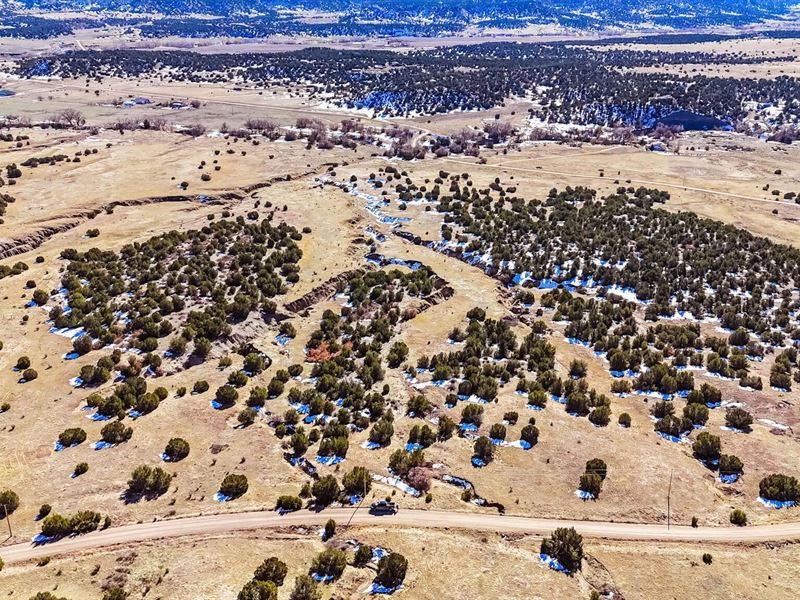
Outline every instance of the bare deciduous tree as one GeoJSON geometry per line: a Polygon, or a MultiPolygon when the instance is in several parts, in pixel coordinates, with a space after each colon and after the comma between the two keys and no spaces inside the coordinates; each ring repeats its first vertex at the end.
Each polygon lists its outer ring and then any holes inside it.
{"type": "Polygon", "coordinates": [[[76,109],[70,108],[66,108],[55,117],[54,121],[60,125],[72,128],[82,128],[86,122],[84,115],[76,109]]]}

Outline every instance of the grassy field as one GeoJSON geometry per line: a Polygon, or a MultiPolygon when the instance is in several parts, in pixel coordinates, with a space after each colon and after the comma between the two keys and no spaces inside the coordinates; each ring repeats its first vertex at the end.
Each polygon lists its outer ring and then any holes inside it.
{"type": "MultiPolygon", "coordinates": [[[[471,597],[522,598],[588,598],[591,590],[610,591],[629,600],[666,599],[699,595],[716,600],[734,596],[747,599],[766,598],[781,600],[795,597],[792,583],[797,575],[798,548],[796,544],[739,546],[691,545],[668,543],[658,547],[645,543],[590,541],[584,546],[589,557],[582,573],[570,578],[539,563],[538,541],[535,537],[469,533],[455,530],[444,532],[410,529],[398,530],[373,527],[347,529],[327,544],[338,546],[352,540],[403,553],[413,565],[400,596],[426,599],[471,597]],[[704,552],[712,555],[712,563],[706,566],[701,559],[704,552]]],[[[23,598],[43,590],[70,598],[100,599],[102,585],[124,585],[137,597],[186,598],[232,600],[263,559],[275,555],[288,564],[288,575],[277,597],[287,599],[296,577],[307,572],[313,556],[326,547],[315,531],[294,530],[270,534],[253,533],[148,543],[132,548],[114,548],[89,555],[52,559],[45,567],[32,564],[6,568],[0,588],[23,598]]],[[[362,598],[374,575],[374,566],[360,569],[348,565],[340,581],[323,588],[323,598],[362,598]]]]}
{"type": "MultiPolygon", "coordinates": [[[[98,154],[80,163],[41,167],[20,179],[4,228],[15,236],[76,218],[81,224],[46,239],[36,250],[5,260],[9,264],[22,259],[31,265],[25,275],[3,279],[4,359],[3,383],[13,409],[0,417],[4,428],[4,482],[23,491],[24,500],[17,528],[22,536],[35,532],[37,525],[29,520],[47,497],[67,513],[88,502],[122,522],[166,513],[190,514],[217,507],[210,498],[225,473],[240,470],[253,479],[252,490],[235,507],[270,505],[278,495],[298,489],[303,477],[282,460],[279,443],[265,425],[235,430],[235,412],[213,411],[205,397],[169,398],[156,413],[135,422],[137,434],[129,446],[96,452],[85,446],[54,454],[51,448],[59,432],[70,426],[84,426],[91,440],[97,439],[102,423],[92,423],[79,408],[88,392],[72,388],[68,380],[97,358],[91,354],[70,362],[61,358],[71,349],[69,340],[48,332],[46,312],[24,307],[28,300],[24,285],[29,278],[46,290],[59,286],[60,253],[63,248],[86,246],[85,231],[94,226],[101,232],[90,244],[115,251],[129,241],[143,240],[165,230],[201,227],[207,215],[229,209],[234,216],[250,210],[255,197],[288,207],[278,218],[298,227],[311,226],[312,232],[303,243],[302,279],[285,300],[296,299],[336,274],[363,265],[364,244],[357,241],[372,218],[360,201],[337,190],[313,185],[313,171],[336,157],[304,150],[301,144],[264,143],[248,147],[247,156],[219,154],[222,168],[207,184],[191,173],[200,159],[211,161],[213,148],[226,148],[227,141],[210,138],[194,140],[164,133],[102,134],[97,139],[61,140],[34,153],[44,156],[70,148],[98,147],[98,154]],[[127,506],[117,499],[133,466],[156,459],[167,440],[180,432],[197,451],[175,468],[179,475],[173,499],[127,506]],[[109,202],[176,193],[173,177],[191,182],[187,193],[217,195],[285,173],[312,172],[218,205],[191,201],[117,207],[92,219],[78,215],[109,202]],[[23,386],[9,366],[26,354],[43,376],[23,386]],[[77,479],[68,478],[76,462],[89,462],[91,473],[77,479]],[[208,453],[213,444],[225,448],[219,455],[208,453]]],[[[591,424],[570,417],[554,404],[541,414],[542,442],[531,454],[505,448],[493,468],[466,473],[484,494],[522,514],[656,521],[665,519],[664,490],[669,472],[675,473],[675,516],[687,522],[694,514],[711,523],[725,523],[730,506],[745,506],[755,520],[788,518],[789,514],[760,510],[754,501],[760,476],[776,470],[790,470],[796,455],[794,436],[775,436],[762,424],[750,436],[722,435],[738,455],[750,458],[744,483],[732,490],[720,486],[690,455],[690,449],[660,441],[652,431],[646,401],[635,397],[614,400],[614,412],[631,412],[635,427],[594,433],[591,424]],[[613,474],[600,503],[563,502],[574,490],[584,462],[595,455],[606,456],[613,474]],[[509,471],[514,473],[515,485],[506,486],[509,471]]],[[[636,176],[649,163],[655,163],[643,177],[752,194],[778,161],[768,153],[761,163],[753,161],[736,189],[719,182],[728,152],[720,150],[704,169],[687,158],[611,148],[592,150],[545,145],[533,147],[511,157],[499,156],[480,168],[452,162],[428,161],[405,166],[416,177],[434,176],[439,169],[456,167],[474,173],[477,181],[486,184],[496,175],[514,179],[521,193],[535,198],[570,181],[566,169],[580,159],[584,173],[622,171],[617,177],[636,176]],[[565,175],[538,173],[538,165],[565,175]]],[[[509,314],[507,293],[479,269],[392,236],[384,226],[388,238],[381,251],[386,255],[424,262],[456,289],[453,297],[400,327],[399,336],[411,349],[410,360],[447,349],[447,334],[474,305],[484,307],[496,318],[509,314]]],[[[274,365],[252,382],[264,386],[278,368],[302,361],[304,344],[325,309],[337,307],[336,302],[322,302],[312,307],[307,317],[297,318],[299,336],[282,350],[272,343],[275,330],[259,332],[257,342],[271,349],[274,365]]],[[[763,417],[795,428],[798,419],[790,407],[795,392],[778,397],[777,392],[743,393],[733,384],[715,381],[729,396],[743,399],[763,417]]],[[[711,193],[675,191],[668,208],[696,210],[726,221],[730,204],[737,214],[759,214],[748,200],[718,199],[711,193]]],[[[592,385],[606,390],[612,379],[587,349],[567,344],[554,325],[558,369],[563,374],[574,356],[589,360],[592,385]]],[[[173,391],[202,378],[221,386],[228,374],[210,363],[166,376],[158,383],[173,391]]],[[[433,460],[463,471],[471,452],[471,442],[456,440],[429,450],[433,460]]],[[[499,420],[506,409],[529,413],[511,385],[488,410],[486,422],[499,420]]],[[[439,218],[413,205],[406,212],[414,219],[408,228],[424,237],[439,230],[439,218]]],[[[369,452],[354,444],[348,462],[382,470],[392,449],[369,452]]],[[[339,172],[363,178],[386,162],[366,156],[339,172]]],[[[781,216],[764,211],[764,224],[754,218],[750,222],[756,234],[770,227],[777,237],[791,236],[790,229],[776,226],[781,216]]],[[[453,488],[435,489],[433,506],[468,509],[453,488]]],[[[389,373],[392,392],[402,404],[411,392],[399,374],[389,373]]],[[[395,444],[402,444],[413,421],[399,419],[395,444]]],[[[282,398],[269,404],[272,414],[281,414],[287,405],[282,398]]],[[[711,427],[722,425],[722,413],[712,415],[711,427]]],[[[790,167],[780,181],[796,181],[790,167]]],[[[780,202],[781,210],[794,211],[796,205],[780,202]]],[[[756,371],[767,378],[768,361],[756,371]]],[[[441,406],[444,398],[433,391],[430,396],[441,406]]]]}

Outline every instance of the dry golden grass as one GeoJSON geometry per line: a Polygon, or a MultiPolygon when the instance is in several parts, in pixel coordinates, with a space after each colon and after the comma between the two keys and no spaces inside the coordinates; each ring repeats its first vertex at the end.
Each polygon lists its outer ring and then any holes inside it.
{"type": "MultiPolygon", "coordinates": [[[[187,202],[121,207],[49,239],[37,250],[6,261],[24,260],[32,267],[24,275],[3,279],[2,317],[5,325],[2,380],[13,409],[1,416],[4,482],[24,496],[17,527],[19,537],[31,535],[38,529],[32,519],[40,503],[48,501],[59,511],[70,512],[88,506],[110,514],[117,524],[162,515],[270,507],[279,494],[296,492],[304,478],[283,460],[279,442],[263,422],[245,430],[234,429],[236,409],[216,411],[209,406],[210,394],[174,398],[176,388],[207,378],[213,390],[228,377],[213,362],[160,378],[172,394],[158,411],[134,423],[135,436],[126,446],[95,452],[86,445],[56,454],[51,449],[57,434],[69,426],[83,426],[94,442],[103,423],[92,423],[80,409],[86,393],[67,384],[83,364],[95,363],[97,352],[68,363],[60,357],[71,349],[68,340],[48,333],[43,310],[23,308],[29,297],[23,286],[28,278],[47,290],[58,286],[60,265],[57,256],[63,248],[91,245],[110,250],[170,229],[200,227],[210,212],[219,215],[224,206],[236,215],[249,211],[257,199],[288,208],[275,216],[298,227],[310,226],[313,232],[303,240],[302,281],[289,292],[286,301],[296,299],[336,274],[363,265],[363,228],[374,221],[358,199],[331,188],[315,188],[310,174],[216,205],[187,202]],[[141,462],[155,464],[169,437],[186,436],[193,449],[189,459],[169,467],[178,474],[173,491],[161,500],[126,506],[119,498],[131,469],[141,462]],[[230,505],[219,505],[211,499],[226,472],[247,473],[252,488],[245,497],[230,505]],[[22,386],[10,368],[20,355],[30,356],[41,378],[22,386]],[[91,471],[77,480],[69,477],[76,463],[88,461],[91,471]],[[102,234],[88,243],[82,236],[89,226],[99,228],[102,234]],[[209,452],[213,444],[225,449],[217,454],[209,452]],[[39,265],[31,260],[39,254],[46,260],[39,265]]],[[[532,452],[501,448],[497,462],[480,471],[468,467],[472,442],[458,439],[429,449],[429,458],[472,480],[484,496],[503,503],[512,513],[604,519],[662,521],[665,517],[664,489],[670,472],[675,476],[673,508],[676,519],[686,522],[695,514],[708,523],[724,523],[731,506],[743,506],[755,521],[791,518],[789,513],[765,510],[755,503],[758,481],[766,472],[790,471],[795,455],[793,436],[776,436],[760,425],[748,437],[720,431],[726,449],[746,459],[745,480],[727,492],[691,456],[688,447],[666,443],[653,434],[646,401],[638,397],[614,400],[613,413],[631,412],[635,427],[624,431],[613,424],[602,431],[566,414],[558,404],[534,414],[513,391],[513,383],[487,411],[487,427],[509,409],[520,412],[520,424],[509,429],[512,440],[530,415],[537,417],[543,440],[532,452]],[[612,473],[600,501],[586,504],[573,496],[584,462],[597,455],[608,460],[612,473]]],[[[190,181],[188,193],[220,194],[288,172],[322,171],[322,164],[338,157],[304,150],[301,144],[231,144],[238,154],[226,155],[227,141],[213,138],[193,140],[172,134],[152,133],[125,134],[109,133],[97,140],[98,153],[81,162],[40,167],[24,176],[13,192],[20,198],[7,215],[6,230],[30,231],[70,214],[102,206],[112,200],[177,193],[172,176],[190,181]],[[206,184],[200,181],[197,164],[218,158],[223,168],[206,184]]],[[[546,144],[490,159],[494,169],[444,161],[426,161],[402,165],[415,178],[435,178],[440,169],[470,172],[479,186],[498,176],[516,182],[522,195],[540,196],[570,180],[566,170],[584,163],[583,174],[604,167],[607,177],[583,182],[609,191],[615,186],[611,177],[634,177],[650,164],[650,172],[638,176],[670,181],[683,171],[695,174],[689,182],[721,189],[722,160],[741,161],[731,151],[715,150],[715,160],[669,156],[615,148],[575,148],[546,144]],[[551,171],[565,170],[563,175],[539,174],[537,164],[551,171]]],[[[383,226],[387,239],[380,252],[426,263],[455,289],[454,296],[400,327],[399,336],[411,346],[411,359],[447,349],[446,336],[472,306],[482,306],[496,319],[508,314],[509,294],[478,269],[395,237],[383,226]]],[[[274,345],[275,327],[256,330],[253,342],[267,350],[275,364],[251,383],[265,386],[275,370],[303,360],[305,343],[326,308],[337,308],[338,302],[323,302],[312,307],[307,317],[294,318],[299,336],[282,350],[274,345]]],[[[558,333],[553,338],[562,375],[574,356],[589,360],[591,384],[606,392],[611,380],[602,364],[585,349],[567,344],[558,333]]],[[[747,394],[746,402],[777,422],[795,424],[789,406],[778,402],[774,392],[747,394]]],[[[344,471],[359,463],[382,473],[391,449],[369,452],[359,446],[366,433],[354,438],[344,471]]],[[[408,228],[424,237],[437,237],[439,215],[412,204],[405,213],[415,218],[408,228]]],[[[750,192],[778,162],[770,154],[750,164],[737,192],[750,192]]],[[[476,510],[460,501],[457,489],[436,483],[432,507],[476,510]]],[[[368,158],[337,170],[339,178],[357,174],[362,180],[385,162],[368,158]]],[[[35,150],[43,156],[88,144],[60,133],[52,147],[35,150]]],[[[706,195],[675,192],[669,206],[702,207],[706,195]]],[[[401,408],[410,392],[399,375],[389,374],[392,396],[401,408]]],[[[399,419],[393,448],[403,444],[413,421],[399,419]]],[[[284,398],[267,406],[274,415],[287,408],[284,398]]],[[[797,176],[789,165],[778,181],[795,181],[797,176]]],[[[715,431],[723,422],[721,412],[713,415],[710,428],[715,431]]],[[[428,394],[441,405],[444,397],[434,390],[428,394]]],[[[773,214],[764,219],[777,235],[773,214]]],[[[712,214],[723,201],[705,205],[712,214]]],[[[729,200],[743,211],[747,201],[729,200]]],[[[423,506],[422,501],[402,500],[410,505],[423,506]]],[[[741,394],[732,384],[726,393],[741,394]]],[[[767,364],[757,367],[765,378],[767,364]]]]}
{"type": "MultiPolygon", "coordinates": [[[[361,181],[387,163],[365,147],[355,152],[306,150],[303,143],[235,142],[216,137],[190,138],[168,132],[80,133],[31,130],[30,147],[0,144],[0,164],[94,148],[99,151],[80,161],[30,169],[10,191],[17,197],[0,228],[2,240],[35,240],[45,227],[63,227],[35,248],[1,262],[24,261],[31,267],[25,274],[0,280],[0,316],[4,346],[0,354],[0,385],[13,409],[0,416],[0,487],[18,491],[23,504],[13,518],[16,541],[25,541],[39,530],[32,518],[44,501],[63,514],[87,508],[110,514],[115,524],[212,511],[271,508],[278,494],[296,493],[306,477],[283,460],[280,442],[263,420],[246,429],[235,429],[237,408],[219,412],[208,406],[214,389],[228,377],[214,361],[152,381],[171,393],[157,411],[133,422],[134,437],[120,448],[92,451],[101,427],[80,410],[88,391],[72,389],[67,380],[103,354],[98,351],[74,361],[62,360],[71,342],[48,333],[45,312],[24,307],[30,296],[27,279],[47,290],[59,287],[62,249],[94,247],[113,250],[170,230],[202,227],[209,214],[245,215],[259,199],[279,207],[275,220],[313,229],[302,241],[301,279],[281,301],[295,300],[339,273],[365,265],[364,228],[371,224],[387,236],[380,253],[424,262],[453,287],[455,295],[400,326],[397,337],[409,343],[411,363],[423,355],[448,350],[447,335],[471,307],[482,306],[493,319],[509,315],[509,292],[476,268],[395,237],[387,227],[376,224],[359,199],[313,181],[331,163],[351,163],[337,169],[337,178],[356,175],[361,181]],[[168,468],[178,474],[168,495],[128,506],[120,498],[131,470],[141,463],[158,464],[165,443],[176,435],[189,440],[191,456],[168,468]],[[88,213],[114,203],[181,194],[178,183],[189,181],[188,195],[238,194],[211,205],[193,200],[118,207],[89,219],[88,213]],[[219,504],[211,498],[227,472],[246,473],[251,490],[235,503],[219,504]],[[89,433],[86,445],[56,453],[52,444],[63,429],[80,426],[89,433]],[[40,379],[23,385],[11,368],[22,354],[30,357],[40,379]],[[177,399],[175,390],[207,378],[212,392],[177,399]],[[249,193],[243,188],[288,174],[294,178],[249,193]],[[90,464],[89,473],[71,480],[72,468],[82,460],[90,464]],[[98,238],[83,238],[90,226],[101,230],[98,238]]],[[[794,511],[769,511],[756,502],[758,480],[769,472],[794,472],[798,455],[794,432],[779,437],[760,424],[748,436],[722,431],[723,411],[714,411],[708,429],[722,437],[724,450],[745,460],[745,477],[739,485],[722,486],[691,456],[690,446],[667,443],[654,434],[643,397],[613,398],[613,423],[603,430],[568,415],[554,402],[541,412],[529,411],[511,383],[486,410],[486,428],[511,409],[520,412],[520,424],[509,428],[509,441],[533,415],[541,432],[540,444],[529,452],[503,447],[490,467],[477,470],[468,465],[473,443],[460,439],[434,445],[425,456],[473,482],[481,495],[505,505],[508,513],[552,517],[664,522],[666,480],[673,474],[672,514],[676,521],[726,524],[731,507],[744,508],[753,522],[793,519],[794,511]],[[585,503],[573,495],[587,458],[605,458],[610,473],[599,501],[585,503]],[[634,417],[631,430],[618,429],[615,417],[625,411],[634,417]]],[[[486,153],[488,165],[478,166],[471,158],[393,163],[417,181],[436,178],[440,170],[470,173],[479,188],[497,178],[516,185],[521,196],[543,198],[552,187],[587,185],[607,194],[620,185],[663,187],[672,193],[667,210],[690,210],[793,245],[800,239],[800,205],[775,200],[762,186],[800,192],[800,150],[721,133],[681,135],[679,153],[657,154],[633,148],[530,144],[517,151],[486,153]]],[[[401,551],[412,561],[406,595],[413,598],[520,597],[587,597],[596,572],[570,580],[538,565],[538,540],[452,532],[370,528],[355,530],[353,537],[401,551]]],[[[588,551],[606,567],[625,598],[712,597],[789,598],[796,573],[796,546],[713,548],[714,565],[695,567],[703,550],[697,546],[591,542],[588,551]]],[[[286,532],[284,538],[253,533],[141,545],[127,577],[136,591],[151,584],[150,598],[233,598],[261,558],[275,553],[290,563],[290,578],[303,571],[322,545],[316,536],[286,532]]],[[[46,567],[14,566],[4,572],[0,587],[22,599],[43,588],[71,598],[100,598],[98,587],[128,548],[55,561],[46,567]]],[[[275,109],[255,93],[196,86],[149,87],[145,81],[136,95],[202,96],[208,104],[181,119],[238,125],[248,116],[267,116],[288,124],[307,109],[291,98],[275,109]]],[[[283,349],[274,344],[277,328],[263,325],[248,332],[273,360],[273,366],[250,383],[265,386],[277,369],[303,361],[305,344],[326,308],[337,309],[340,301],[323,300],[293,320],[299,335],[283,349]]],[[[372,452],[359,447],[367,433],[355,435],[345,464],[320,471],[342,474],[357,464],[384,473],[390,451],[403,445],[414,421],[400,415],[411,390],[396,372],[387,377],[398,417],[392,447],[372,452]]],[[[56,83],[53,100],[33,101],[45,84],[24,82],[24,94],[1,101],[39,116],[77,102],[96,123],[142,113],[87,104],[83,92],[56,83]]],[[[745,393],[733,383],[710,380],[761,417],[796,426],[795,393],[745,393]]],[[[568,344],[546,313],[562,376],[573,357],[588,360],[590,385],[607,392],[611,382],[605,366],[586,349],[568,344]]],[[[430,504],[407,497],[397,498],[404,507],[478,511],[460,500],[460,490],[435,481],[430,504]]],[[[426,239],[436,239],[442,221],[437,213],[412,204],[405,211],[389,208],[390,214],[412,216],[408,230],[426,239]]],[[[350,568],[332,591],[338,597],[360,597],[369,577],[350,568]]],[[[417,126],[453,132],[490,114],[417,121],[417,126]]],[[[100,94],[103,100],[134,91],[110,81],[100,94]]],[[[287,407],[285,396],[267,403],[271,414],[282,414],[287,407]]],[[[443,412],[443,392],[425,391],[443,412]]],[[[504,117],[518,119],[527,111],[508,107],[504,117]]],[[[770,361],[754,368],[766,381],[770,361]]],[[[374,498],[392,493],[392,489],[376,485],[374,498]]],[[[527,334],[525,325],[515,324],[519,336],[527,334]]]]}
{"type": "MultiPolygon", "coordinates": [[[[571,577],[552,571],[539,562],[538,537],[415,529],[355,527],[339,533],[332,543],[353,540],[404,554],[409,560],[409,571],[400,597],[427,599],[498,598],[502,600],[588,598],[592,590],[614,590],[615,596],[633,600],[655,600],[690,597],[786,600],[794,597],[800,550],[796,544],[736,546],[700,545],[669,543],[660,546],[634,542],[587,541],[583,572],[571,577]],[[707,552],[712,555],[712,565],[704,565],[700,557],[707,552]]],[[[86,555],[53,558],[45,567],[28,564],[7,567],[0,582],[0,591],[24,599],[41,590],[72,599],[100,600],[103,584],[123,584],[136,598],[232,600],[262,560],[275,555],[288,564],[288,573],[278,599],[287,599],[296,577],[307,572],[314,555],[326,547],[315,531],[290,530],[268,533],[246,532],[221,536],[144,543],[134,548],[112,548],[86,555]]],[[[347,567],[340,581],[323,586],[323,598],[364,598],[375,569],[347,567]]]]}

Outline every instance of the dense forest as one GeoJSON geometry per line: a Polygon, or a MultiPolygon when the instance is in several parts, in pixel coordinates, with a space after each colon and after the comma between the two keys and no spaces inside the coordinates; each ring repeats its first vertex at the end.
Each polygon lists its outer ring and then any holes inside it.
{"type": "MultiPolygon", "coordinates": [[[[222,83],[233,82],[260,88],[276,85],[298,86],[309,98],[328,101],[347,109],[369,109],[379,116],[403,116],[492,109],[515,97],[532,100],[531,115],[549,123],[653,128],[672,112],[687,111],[718,120],[720,126],[738,127],[750,111],[775,106],[781,109],[760,121],[764,127],[775,129],[796,124],[800,111],[800,86],[797,79],[787,76],[765,79],[673,75],[635,72],[636,67],[701,63],[750,64],[761,59],[731,53],[712,55],[700,52],[662,52],[625,49],[600,51],[588,47],[559,44],[526,44],[496,43],[433,49],[403,54],[386,51],[344,51],[313,49],[290,53],[263,54],[247,53],[207,55],[176,51],[137,51],[77,52],[22,61],[17,69],[20,76],[99,77],[152,77],[157,80],[222,83]]],[[[793,61],[796,57],[776,55],[770,61],[793,61]]]]}

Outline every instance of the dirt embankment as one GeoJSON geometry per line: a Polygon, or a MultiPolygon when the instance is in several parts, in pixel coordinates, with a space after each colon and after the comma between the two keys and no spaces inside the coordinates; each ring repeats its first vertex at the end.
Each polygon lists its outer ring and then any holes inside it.
{"type": "MultiPolygon", "coordinates": [[[[301,297],[284,305],[285,310],[295,314],[301,313],[315,304],[332,296],[335,292],[339,283],[348,281],[354,276],[374,267],[369,265],[363,269],[355,269],[343,272],[329,279],[301,297]]],[[[454,295],[454,289],[448,285],[447,281],[435,274],[434,279],[435,292],[421,300],[420,306],[416,308],[416,315],[447,300],[454,295]]]]}
{"type": "Polygon", "coordinates": [[[435,306],[451,298],[455,292],[453,288],[447,284],[445,280],[438,276],[436,277],[437,283],[434,285],[437,287],[437,291],[424,299],[428,306],[428,308],[435,306]]]}
{"type": "MultiPolygon", "coordinates": [[[[202,202],[206,204],[214,204],[226,201],[241,201],[247,195],[277,183],[287,182],[315,174],[319,171],[319,167],[305,170],[301,172],[275,176],[267,180],[213,195],[205,194],[185,194],[147,197],[134,199],[112,201],[96,208],[61,214],[47,220],[54,223],[24,235],[7,238],[0,237],[0,260],[27,253],[37,248],[55,235],[71,230],[102,213],[110,211],[117,207],[133,207],[165,202],[202,202]]],[[[338,163],[322,163],[321,168],[335,167],[338,163]]]]}
{"type": "Polygon", "coordinates": [[[315,304],[331,296],[336,291],[338,283],[348,281],[354,276],[365,271],[365,269],[356,269],[342,272],[316,287],[305,295],[283,306],[287,311],[298,314],[306,310],[315,304]]]}
{"type": "Polygon", "coordinates": [[[75,228],[104,212],[111,211],[115,208],[141,206],[164,202],[191,202],[218,203],[222,201],[241,200],[241,195],[234,193],[227,193],[217,196],[191,195],[174,195],[133,199],[111,202],[98,208],[82,211],[78,211],[59,215],[53,218],[59,224],[43,227],[30,233],[21,236],[10,238],[0,238],[0,259],[10,258],[36,249],[52,237],[75,228]]]}
{"type": "Polygon", "coordinates": [[[248,194],[270,186],[276,183],[288,182],[318,173],[321,168],[332,167],[336,167],[340,163],[330,162],[325,162],[316,168],[308,169],[302,172],[298,173],[275,176],[265,181],[260,182],[240,187],[239,189],[246,194],[248,194]]]}
{"type": "Polygon", "coordinates": [[[70,230],[80,225],[83,221],[82,219],[69,221],[56,226],[46,227],[26,235],[15,238],[7,238],[0,242],[0,259],[10,258],[30,251],[38,247],[54,235],[70,230]]]}

